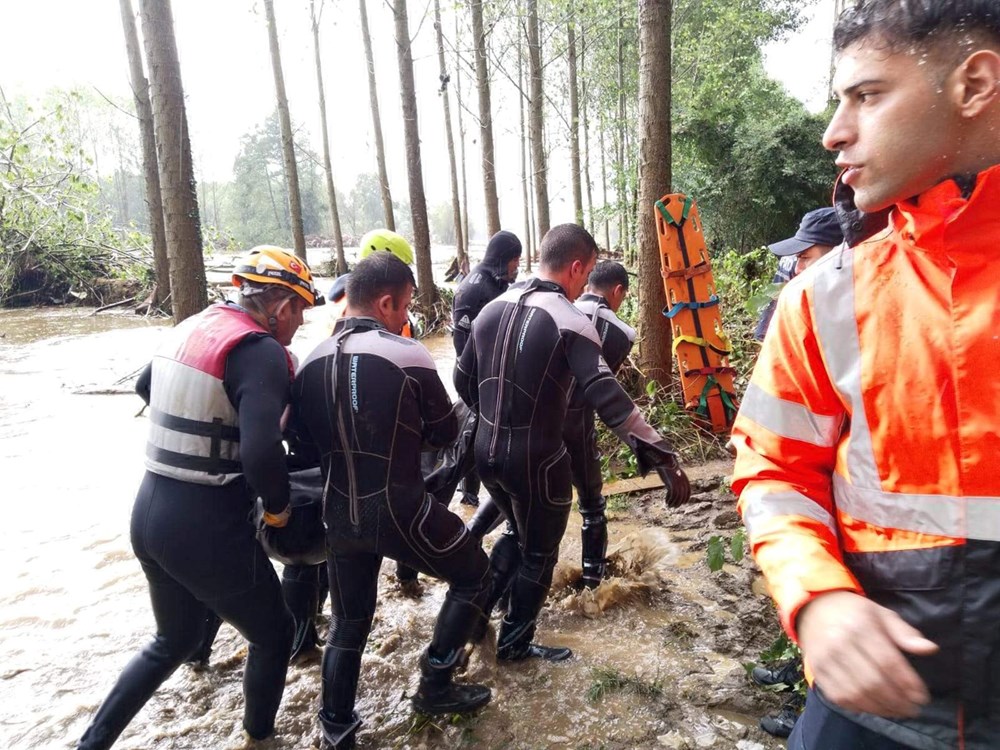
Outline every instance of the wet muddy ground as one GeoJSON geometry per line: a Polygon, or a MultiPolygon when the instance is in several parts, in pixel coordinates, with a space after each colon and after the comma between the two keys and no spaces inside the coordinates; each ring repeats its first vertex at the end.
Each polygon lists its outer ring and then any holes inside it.
{"type": "MultiPolygon", "coordinates": [[[[732,495],[726,490],[727,461],[689,468],[698,495],[688,507],[668,511],[656,491],[613,498],[609,505],[612,577],[594,592],[578,592],[574,584],[579,576],[579,515],[574,513],[562,547],[553,589],[539,622],[538,641],[572,647],[576,655],[568,663],[497,665],[491,647],[476,648],[464,676],[492,686],[494,701],[473,718],[429,720],[412,714],[407,698],[416,687],[418,656],[427,643],[445,587],[422,577],[424,594],[414,599],[400,593],[387,563],[380,585],[380,604],[364,660],[358,708],[364,720],[358,748],[608,748],[708,748],[758,750],[785,745],[757,729],[759,715],[781,704],[781,697],[752,687],[742,664],[754,661],[778,634],[774,615],[749,559],[710,574],[705,548],[711,535],[731,536],[739,526],[732,495]]],[[[0,458],[7,522],[0,539],[0,748],[71,748],[120,670],[153,631],[145,582],[128,544],[128,515],[141,468],[146,423],[122,379],[147,361],[163,331],[148,324],[74,328],[68,317],[42,338],[24,332],[39,323],[0,313],[0,388],[0,458]]],[[[208,670],[198,672],[183,666],[154,696],[115,746],[125,749],[258,748],[269,750],[315,747],[315,718],[320,684],[318,659],[291,666],[275,738],[248,744],[240,727],[245,642],[228,626],[223,626],[208,670]]],[[[323,321],[314,315],[294,348],[304,355],[323,334],[323,321]]],[[[428,341],[448,381],[453,359],[447,339],[428,341]]]]}

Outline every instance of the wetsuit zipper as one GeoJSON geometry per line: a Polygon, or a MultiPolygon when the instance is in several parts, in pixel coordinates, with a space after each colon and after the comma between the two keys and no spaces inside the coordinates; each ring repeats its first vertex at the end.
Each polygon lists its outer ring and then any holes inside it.
{"type": "MultiPolygon", "coordinates": [[[[356,472],[341,405],[335,404],[337,415],[337,427],[345,457],[348,482],[349,518],[351,525],[357,530],[360,524],[356,478],[356,472]]],[[[343,343],[349,334],[350,330],[341,332],[337,338],[332,366],[333,374],[333,381],[331,389],[335,399],[339,385],[339,366],[343,343]]]]}
{"type": "Polygon", "coordinates": [[[499,370],[500,374],[497,397],[497,404],[494,422],[494,430],[488,454],[488,465],[495,466],[496,451],[500,430],[500,425],[503,402],[504,384],[506,377],[506,365],[512,331],[517,318],[517,314],[523,305],[524,294],[518,300],[507,327],[501,352],[501,357],[499,370]]]}

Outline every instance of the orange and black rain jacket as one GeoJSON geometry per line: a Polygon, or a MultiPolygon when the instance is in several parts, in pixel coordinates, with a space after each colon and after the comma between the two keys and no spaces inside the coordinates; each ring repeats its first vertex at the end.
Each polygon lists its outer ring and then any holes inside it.
{"type": "Polygon", "coordinates": [[[839,589],[857,592],[894,611],[941,647],[937,655],[911,658],[933,698],[917,719],[898,721],[850,713],[848,718],[913,748],[1000,749],[1000,377],[1000,165],[967,180],[948,180],[892,209],[881,229],[860,242],[850,239],[864,224],[845,185],[838,185],[836,201],[850,240],[786,286],[732,431],[737,455],[733,485],[755,557],[767,580],[786,631],[794,638],[796,613],[816,596],[839,589]]]}

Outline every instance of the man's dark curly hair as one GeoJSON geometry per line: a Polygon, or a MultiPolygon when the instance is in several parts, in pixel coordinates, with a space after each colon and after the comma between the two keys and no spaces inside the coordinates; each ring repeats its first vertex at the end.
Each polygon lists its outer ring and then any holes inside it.
{"type": "Polygon", "coordinates": [[[953,39],[960,47],[968,47],[974,41],[1000,46],[1000,0],[859,0],[855,6],[847,9],[840,17],[834,32],[834,46],[837,53],[856,43],[873,37],[893,51],[909,48],[923,48],[939,39],[953,39]]]}

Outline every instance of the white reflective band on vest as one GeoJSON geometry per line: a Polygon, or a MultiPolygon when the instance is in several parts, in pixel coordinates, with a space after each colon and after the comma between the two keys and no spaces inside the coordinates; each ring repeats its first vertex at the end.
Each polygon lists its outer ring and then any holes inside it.
{"type": "Polygon", "coordinates": [[[962,497],[939,495],[893,493],[855,487],[836,474],[834,480],[834,495],[837,509],[857,520],[876,526],[945,537],[1000,542],[1000,497],[962,497]]]}
{"type": "Polygon", "coordinates": [[[739,409],[739,415],[782,437],[809,443],[821,447],[831,447],[835,445],[840,433],[841,418],[815,414],[805,406],[775,397],[753,383],[747,388],[739,409]]]}
{"type": "Polygon", "coordinates": [[[766,488],[751,485],[742,493],[743,509],[743,519],[748,535],[751,541],[764,523],[778,517],[799,516],[817,521],[828,527],[836,535],[836,527],[834,519],[817,503],[800,493],[793,491],[772,491],[766,488]]]}
{"type": "Polygon", "coordinates": [[[849,438],[846,462],[853,486],[881,490],[880,476],[876,466],[872,441],[861,391],[861,350],[855,308],[854,262],[855,254],[851,247],[839,251],[837,261],[825,263],[815,270],[813,287],[814,307],[817,335],[831,379],[848,406],[849,416],[849,438]]]}
{"type": "MultiPolygon", "coordinates": [[[[220,419],[222,425],[238,427],[238,416],[227,395],[222,380],[175,360],[159,355],[153,359],[151,398],[150,407],[166,415],[203,422],[211,422],[213,418],[220,419]]],[[[151,423],[147,443],[151,449],[160,449],[185,456],[211,458],[213,438],[179,431],[151,423]]],[[[160,463],[147,455],[145,467],[153,473],[199,484],[223,485],[239,477],[241,473],[214,474],[160,463]]],[[[224,439],[219,442],[219,459],[229,462],[238,462],[240,458],[239,442],[224,439]]]]}

